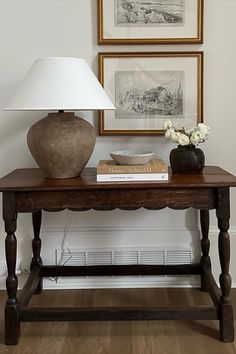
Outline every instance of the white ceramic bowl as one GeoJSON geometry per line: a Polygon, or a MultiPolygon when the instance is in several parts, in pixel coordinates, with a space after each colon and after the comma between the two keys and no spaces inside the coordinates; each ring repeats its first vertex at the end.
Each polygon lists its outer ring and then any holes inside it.
{"type": "Polygon", "coordinates": [[[140,165],[147,164],[153,157],[155,153],[153,152],[148,151],[130,150],[123,150],[121,151],[117,151],[110,153],[110,155],[115,162],[120,165],[140,165]]]}

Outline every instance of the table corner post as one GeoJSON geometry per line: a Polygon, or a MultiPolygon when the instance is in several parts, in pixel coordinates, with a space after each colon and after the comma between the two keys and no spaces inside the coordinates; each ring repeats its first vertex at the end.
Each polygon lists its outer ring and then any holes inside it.
{"type": "MultiPolygon", "coordinates": [[[[43,265],[42,259],[40,255],[41,251],[41,244],[42,242],[40,237],[40,233],[42,218],[42,209],[35,211],[32,212],[32,217],[34,236],[32,242],[33,258],[32,256],[31,267],[31,271],[34,267],[38,267],[41,268],[43,265]]],[[[34,294],[39,294],[42,292],[43,288],[43,278],[41,277],[37,286],[35,290],[34,294]]]]}
{"type": "Polygon", "coordinates": [[[14,192],[3,192],[3,219],[4,219],[6,235],[5,244],[6,259],[8,274],[6,281],[6,286],[8,297],[5,308],[5,340],[6,344],[10,345],[14,345],[18,343],[20,335],[20,320],[19,305],[17,297],[18,278],[15,272],[16,266],[17,244],[17,240],[15,234],[17,223],[16,197],[14,192]]]}
{"type": "Polygon", "coordinates": [[[232,282],[231,277],[229,272],[230,262],[230,237],[228,232],[229,228],[230,210],[230,198],[229,187],[218,188],[217,208],[216,212],[218,220],[219,235],[218,244],[220,262],[221,268],[221,272],[219,280],[222,294],[219,307],[220,325],[220,333],[222,341],[226,342],[230,342],[234,340],[234,316],[232,303],[231,298],[231,286],[232,282]]]}
{"type": "Polygon", "coordinates": [[[200,262],[203,269],[202,268],[201,277],[201,291],[205,292],[209,291],[208,290],[207,282],[203,270],[208,269],[211,271],[211,262],[209,254],[210,249],[209,230],[209,210],[207,209],[201,209],[200,212],[200,220],[202,237],[201,240],[201,249],[202,253],[201,260],[200,262]]]}

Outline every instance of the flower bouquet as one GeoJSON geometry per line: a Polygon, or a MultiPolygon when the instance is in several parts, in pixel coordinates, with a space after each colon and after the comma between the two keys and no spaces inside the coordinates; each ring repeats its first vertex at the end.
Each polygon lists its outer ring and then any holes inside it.
{"type": "Polygon", "coordinates": [[[166,130],[165,135],[166,138],[171,141],[178,144],[178,145],[183,146],[191,145],[196,146],[200,143],[201,143],[205,142],[208,138],[209,132],[209,127],[202,123],[200,123],[194,128],[185,128],[177,129],[177,128],[173,126],[172,122],[170,120],[166,120],[164,123],[164,129],[166,130]]]}

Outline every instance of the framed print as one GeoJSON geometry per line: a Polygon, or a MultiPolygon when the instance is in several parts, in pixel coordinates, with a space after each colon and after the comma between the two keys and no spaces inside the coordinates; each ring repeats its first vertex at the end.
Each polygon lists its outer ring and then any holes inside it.
{"type": "Polygon", "coordinates": [[[134,53],[99,53],[99,80],[112,100],[116,107],[116,111],[100,111],[99,124],[99,131],[100,135],[153,135],[164,134],[163,124],[166,119],[170,119],[176,127],[191,127],[203,121],[203,52],[138,52],[134,53]]]}
{"type": "Polygon", "coordinates": [[[98,0],[98,44],[181,44],[190,44],[203,43],[203,18],[204,0],[98,0]]]}

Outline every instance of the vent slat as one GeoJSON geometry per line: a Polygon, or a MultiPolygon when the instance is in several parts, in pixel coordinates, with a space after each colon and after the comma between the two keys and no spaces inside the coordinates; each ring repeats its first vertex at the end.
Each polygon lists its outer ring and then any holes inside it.
{"type": "Polygon", "coordinates": [[[160,265],[164,265],[165,263],[165,251],[163,250],[155,250],[145,251],[141,250],[140,253],[140,264],[154,265],[156,264],[160,265]]]}
{"type": "Polygon", "coordinates": [[[97,265],[112,265],[112,251],[107,251],[101,250],[100,252],[98,251],[91,251],[87,252],[87,264],[88,266],[97,265]]]}
{"type": "Polygon", "coordinates": [[[64,250],[58,249],[56,251],[56,257],[57,261],[56,264],[64,265],[81,265],[79,266],[88,265],[106,265],[139,264],[143,264],[152,265],[157,264],[161,265],[188,264],[192,264],[192,249],[177,249],[153,248],[149,250],[140,248],[141,249],[112,249],[114,248],[106,249],[107,250],[102,249],[98,249],[94,250],[90,249],[85,250],[77,249],[64,250]]]}
{"type": "Polygon", "coordinates": [[[125,265],[125,264],[129,265],[134,264],[138,264],[138,251],[136,250],[118,250],[114,250],[114,265],[125,265]]]}

